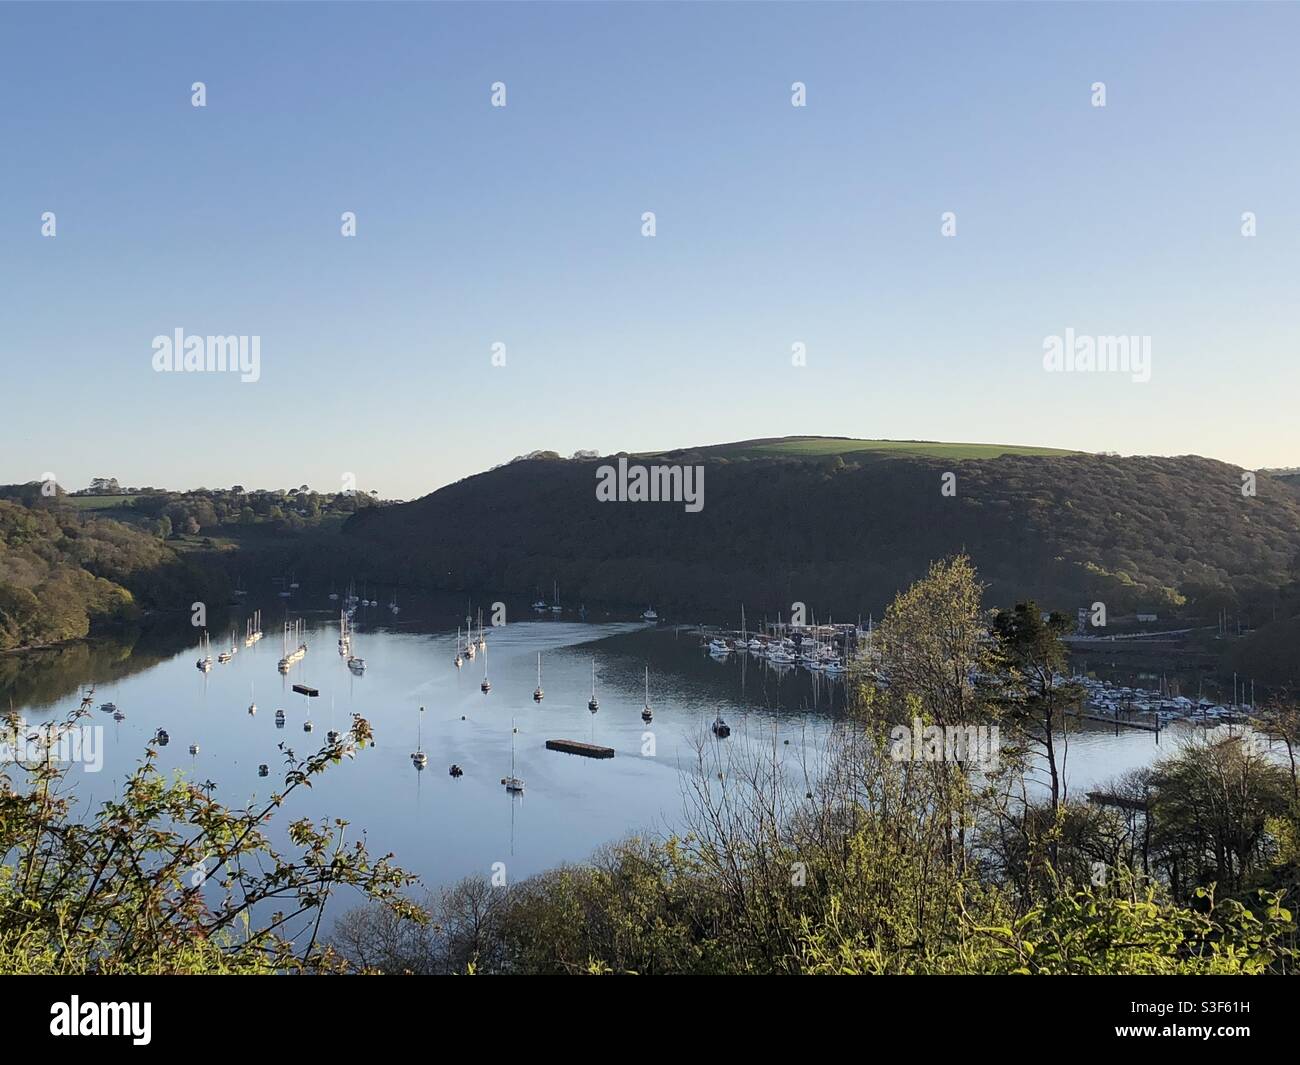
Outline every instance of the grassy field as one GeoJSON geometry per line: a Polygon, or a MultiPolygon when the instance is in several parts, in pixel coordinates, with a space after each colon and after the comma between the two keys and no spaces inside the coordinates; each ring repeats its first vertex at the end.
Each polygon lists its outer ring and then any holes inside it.
{"type": "Polygon", "coordinates": [[[1015,445],[921,441],[871,440],[831,437],[786,437],[744,441],[695,449],[703,453],[725,458],[799,457],[816,458],[838,455],[868,457],[911,456],[954,459],[983,459],[1011,455],[1062,455],[1079,453],[1060,449],[1015,445]]]}

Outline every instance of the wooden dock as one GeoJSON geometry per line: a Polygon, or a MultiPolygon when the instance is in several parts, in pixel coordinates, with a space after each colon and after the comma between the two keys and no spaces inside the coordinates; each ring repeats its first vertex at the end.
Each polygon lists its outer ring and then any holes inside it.
{"type": "Polygon", "coordinates": [[[611,758],[615,756],[615,749],[567,739],[546,740],[545,747],[550,750],[579,755],[591,758],[611,758]]]}
{"type": "Polygon", "coordinates": [[[1088,720],[1118,727],[1124,727],[1156,733],[1161,732],[1161,726],[1157,723],[1141,722],[1114,716],[1075,711],[1067,711],[1068,715],[1080,719],[1088,720]]]}
{"type": "Polygon", "coordinates": [[[1149,800],[1140,800],[1118,795],[1114,793],[1098,791],[1090,791],[1085,794],[1088,801],[1098,805],[1119,807],[1127,810],[1145,812],[1149,811],[1150,805],[1149,800]]]}

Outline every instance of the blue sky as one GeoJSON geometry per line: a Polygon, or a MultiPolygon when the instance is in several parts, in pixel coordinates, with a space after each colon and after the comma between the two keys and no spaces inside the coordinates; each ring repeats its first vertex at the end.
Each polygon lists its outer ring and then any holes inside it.
{"type": "Polygon", "coordinates": [[[55,474],[71,488],[103,475],[133,484],[339,487],[343,471],[385,495],[412,497],[532,449],[640,450],[791,433],[1010,442],[1132,453],[1209,455],[1251,467],[1300,464],[1296,411],[1300,259],[1300,71],[1293,58],[1300,13],[1293,5],[626,5],[29,5],[0,7],[0,358],[3,364],[0,483],[55,474]],[[180,327],[190,334],[260,335],[262,380],[152,372],[152,338],[180,327]],[[1043,372],[1042,339],[1065,332],[1151,336],[1151,379],[1043,372]],[[357,212],[358,237],[339,236],[341,212],[357,212]],[[790,106],[791,82],[807,83],[808,107],[790,106]],[[1241,237],[1241,212],[1256,212],[1259,236],[1241,237]],[[508,107],[490,107],[492,82],[507,84],[508,107]],[[207,108],[190,106],[192,82],[207,83],[207,108]],[[957,237],[940,236],[942,212],[957,212],[957,237]],[[1107,83],[1107,107],[1090,106],[1092,82],[1107,83]],[[641,237],[641,212],[656,212],[657,236],[641,237]],[[57,237],[40,236],[44,211],[57,213],[57,237]],[[807,344],[808,366],[791,367],[792,343],[807,344]],[[506,367],[489,364],[493,342],[506,343],[506,367]]]}

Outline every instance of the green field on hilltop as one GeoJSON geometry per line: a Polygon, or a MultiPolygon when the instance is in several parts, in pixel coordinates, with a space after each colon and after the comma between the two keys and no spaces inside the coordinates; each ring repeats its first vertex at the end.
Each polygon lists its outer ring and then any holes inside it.
{"type": "Polygon", "coordinates": [[[878,453],[880,457],[905,456],[959,459],[986,459],[1009,455],[1059,456],[1080,453],[1062,449],[1003,444],[961,443],[908,440],[869,440],[829,437],[787,437],[744,441],[697,449],[702,452],[724,458],[799,457],[819,457],[865,453],[878,453]]]}

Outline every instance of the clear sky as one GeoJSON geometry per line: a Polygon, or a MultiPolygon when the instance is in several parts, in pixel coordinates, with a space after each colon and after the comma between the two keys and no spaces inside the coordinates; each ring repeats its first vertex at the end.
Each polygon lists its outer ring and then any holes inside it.
{"type": "Polygon", "coordinates": [[[0,483],[54,474],[69,488],[109,475],[127,484],[338,488],[343,471],[386,496],[413,497],[532,449],[644,450],[788,433],[1007,442],[1130,453],[1205,454],[1252,467],[1300,464],[1297,346],[1300,336],[1300,11],[1293,5],[591,4],[558,5],[4,5],[0,24],[0,483]],[[152,338],[175,331],[261,337],[261,380],[152,371],[152,338]],[[1151,379],[1043,371],[1043,340],[1065,332],[1151,336],[1151,379]],[[340,236],[342,212],[357,212],[358,236],[340,236]],[[957,213],[957,236],[940,236],[942,212],[957,213]],[[1241,236],[1242,212],[1257,214],[1258,237],[1241,236]],[[207,107],[191,107],[192,82],[206,82],[207,107]],[[792,82],[807,84],[807,107],[791,107],[792,82]],[[506,83],[507,107],[490,106],[494,81],[506,83]],[[657,235],[641,236],[642,212],[656,212],[657,235]],[[1106,83],[1106,108],[1091,106],[1093,82],[1106,83]],[[40,235],[45,211],[56,213],[57,236],[40,235]],[[506,344],[506,366],[491,366],[492,343],[506,344]],[[793,343],[806,344],[807,366],[791,366],[793,343]]]}

